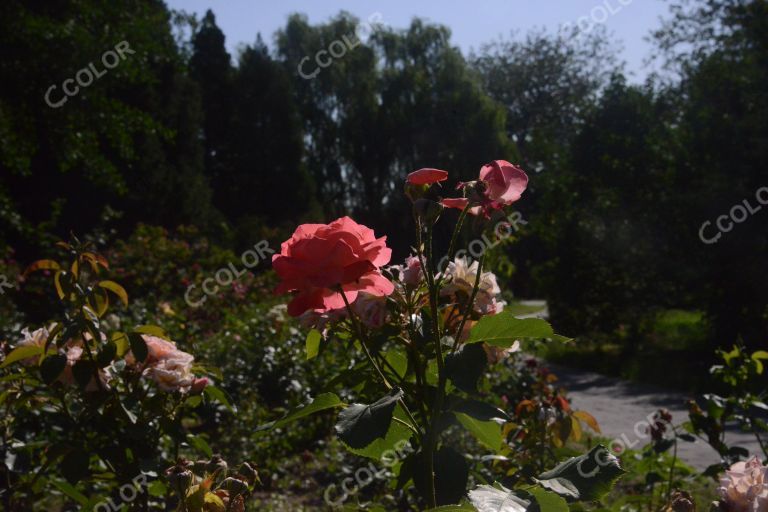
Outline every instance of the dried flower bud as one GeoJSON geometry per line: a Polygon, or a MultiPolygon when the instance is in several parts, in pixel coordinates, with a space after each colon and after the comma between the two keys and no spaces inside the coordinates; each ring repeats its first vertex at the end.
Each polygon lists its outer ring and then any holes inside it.
{"type": "Polygon", "coordinates": [[[257,471],[250,463],[244,462],[239,469],[239,474],[247,480],[251,485],[257,482],[261,482],[257,471]]]}
{"type": "Polygon", "coordinates": [[[182,496],[186,495],[186,492],[193,480],[193,474],[184,464],[179,464],[167,469],[165,472],[166,477],[171,486],[178,494],[182,496]]]}
{"type": "Polygon", "coordinates": [[[232,494],[241,494],[245,492],[249,489],[248,483],[242,480],[232,477],[228,477],[220,484],[219,488],[227,491],[232,494]]]}
{"type": "Polygon", "coordinates": [[[218,454],[216,454],[207,462],[205,470],[209,473],[214,474],[218,473],[219,474],[226,473],[228,466],[225,460],[218,454]]]}

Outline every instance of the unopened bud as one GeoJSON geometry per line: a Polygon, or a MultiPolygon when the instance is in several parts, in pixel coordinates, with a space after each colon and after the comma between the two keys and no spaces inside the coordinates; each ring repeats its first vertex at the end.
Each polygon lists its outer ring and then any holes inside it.
{"type": "Polygon", "coordinates": [[[413,184],[406,182],[405,189],[405,195],[414,203],[418,200],[424,197],[430,189],[430,185],[419,185],[413,184]]]}
{"type": "Polygon", "coordinates": [[[178,494],[182,496],[186,495],[186,492],[193,480],[193,473],[181,465],[176,465],[166,470],[165,475],[171,486],[178,494]]]}
{"type": "Polygon", "coordinates": [[[260,479],[257,470],[253,468],[253,466],[246,462],[244,462],[239,469],[239,474],[243,476],[248,482],[252,484],[256,482],[260,483],[260,479]]]}

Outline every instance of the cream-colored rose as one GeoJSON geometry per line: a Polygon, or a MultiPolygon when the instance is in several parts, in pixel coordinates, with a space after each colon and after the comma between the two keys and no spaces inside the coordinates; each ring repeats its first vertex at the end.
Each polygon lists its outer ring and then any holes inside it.
{"type": "Polygon", "coordinates": [[[191,371],[191,365],[192,361],[188,359],[165,359],[154,364],[145,370],[145,375],[155,381],[160,389],[167,392],[179,390],[184,391],[188,391],[195,379],[191,371]]]}
{"type": "MultiPolygon", "coordinates": [[[[15,348],[21,347],[32,346],[38,347],[43,350],[50,334],[48,328],[43,327],[31,332],[30,333],[29,328],[24,328],[21,332],[23,338],[16,343],[15,348]]],[[[37,364],[39,357],[31,357],[21,360],[21,363],[26,366],[29,366],[37,364]]]]}
{"type": "MultiPolygon", "coordinates": [[[[441,290],[441,296],[451,297],[458,302],[458,294],[464,295],[464,300],[470,296],[473,290],[479,263],[475,261],[470,265],[465,257],[457,257],[454,261],[449,263],[445,273],[446,283],[441,290]]],[[[481,272],[477,295],[475,301],[474,308],[479,314],[488,315],[500,313],[504,309],[505,302],[497,298],[501,291],[497,283],[496,276],[491,272],[481,272]]]]}
{"type": "Polygon", "coordinates": [[[762,465],[759,459],[755,456],[745,462],[738,462],[732,465],[723,478],[720,479],[720,486],[717,491],[727,508],[728,512],[768,512],[768,468],[762,465]]]}

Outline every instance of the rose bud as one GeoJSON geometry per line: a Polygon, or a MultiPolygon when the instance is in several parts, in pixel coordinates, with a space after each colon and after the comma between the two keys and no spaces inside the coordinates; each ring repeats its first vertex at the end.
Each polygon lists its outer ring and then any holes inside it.
{"type": "Polygon", "coordinates": [[[212,474],[221,473],[226,473],[228,466],[226,462],[220,455],[216,454],[207,463],[205,468],[208,473],[212,474]]]}
{"type": "Polygon", "coordinates": [[[241,494],[248,491],[249,488],[248,483],[239,479],[231,477],[227,477],[220,485],[219,488],[226,490],[234,494],[241,494]]]}
{"type": "Polygon", "coordinates": [[[205,388],[209,383],[208,377],[203,377],[201,378],[195,378],[190,388],[190,395],[198,395],[202,393],[205,388]]]}
{"type": "Polygon", "coordinates": [[[425,199],[419,199],[414,202],[413,209],[414,215],[425,225],[432,225],[436,223],[440,216],[444,208],[440,203],[425,199]]]}
{"type": "Polygon", "coordinates": [[[165,471],[165,475],[171,486],[178,494],[182,496],[186,495],[186,492],[193,480],[193,473],[180,464],[169,468],[165,471]]]}

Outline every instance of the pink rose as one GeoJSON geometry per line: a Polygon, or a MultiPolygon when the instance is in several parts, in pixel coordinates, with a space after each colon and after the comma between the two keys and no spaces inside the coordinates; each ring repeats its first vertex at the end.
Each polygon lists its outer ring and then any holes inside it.
{"type": "Polygon", "coordinates": [[[379,268],[390,261],[391,251],[386,245],[386,237],[376,238],[372,229],[357,223],[348,217],[343,217],[329,224],[305,224],[298,227],[290,239],[282,243],[280,254],[273,255],[273,268],[282,280],[274,292],[279,293],[296,292],[288,306],[289,315],[298,316],[308,310],[324,311],[345,308],[344,301],[337,288],[342,288],[349,302],[354,302],[358,293],[363,291],[378,296],[385,296],[393,293],[394,285],[381,274],[379,268]]]}
{"type": "Polygon", "coordinates": [[[446,171],[432,168],[423,168],[409,174],[407,177],[407,183],[413,185],[429,185],[447,180],[448,174],[446,171]]]}
{"type": "MultiPolygon", "coordinates": [[[[476,216],[481,213],[486,217],[490,217],[491,212],[512,204],[520,199],[528,184],[528,177],[522,169],[504,160],[495,160],[481,168],[476,184],[480,192],[471,198],[446,198],[441,201],[444,206],[450,208],[464,209],[471,201],[472,205],[469,212],[476,216]]],[[[458,188],[464,188],[471,184],[461,183],[458,188]]]]}

